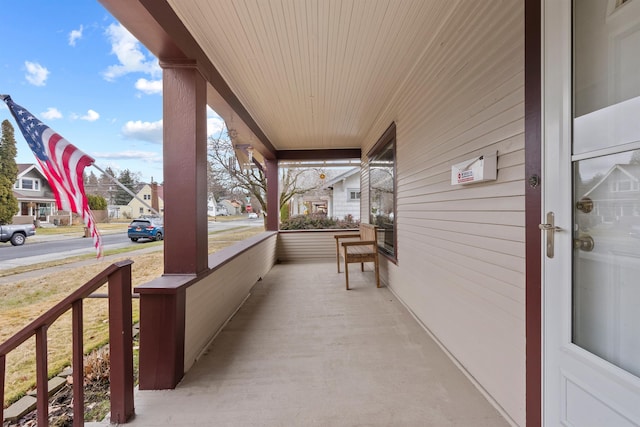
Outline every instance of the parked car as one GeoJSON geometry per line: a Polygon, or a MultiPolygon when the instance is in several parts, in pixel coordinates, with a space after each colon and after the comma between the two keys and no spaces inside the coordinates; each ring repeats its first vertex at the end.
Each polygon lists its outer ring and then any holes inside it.
{"type": "Polygon", "coordinates": [[[250,212],[248,216],[248,219],[256,219],[258,218],[258,214],[254,212],[250,212]]]}
{"type": "Polygon", "coordinates": [[[14,246],[20,246],[24,244],[28,236],[32,236],[36,234],[35,225],[31,224],[19,224],[15,225],[0,225],[0,242],[10,242],[14,246]]]}
{"type": "Polygon", "coordinates": [[[143,218],[139,218],[132,221],[128,227],[128,236],[133,242],[137,242],[139,239],[162,240],[164,235],[164,229],[163,220],[160,218],[154,218],[147,217],[143,218]]]}

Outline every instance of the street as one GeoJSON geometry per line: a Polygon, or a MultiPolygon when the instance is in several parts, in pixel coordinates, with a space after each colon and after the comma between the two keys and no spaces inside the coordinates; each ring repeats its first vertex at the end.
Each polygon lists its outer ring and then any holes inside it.
{"type": "MultiPolygon", "coordinates": [[[[8,243],[0,245],[0,270],[13,268],[38,262],[45,262],[85,254],[95,253],[92,238],[85,238],[80,235],[37,235],[29,238],[25,245],[14,247],[8,243]]],[[[143,250],[149,240],[142,240],[134,243],[127,238],[126,225],[123,224],[123,232],[102,234],[103,250],[115,249],[134,246],[143,250]]],[[[208,233],[226,230],[231,228],[243,226],[264,226],[263,219],[248,219],[244,218],[231,221],[208,221],[208,233]]]]}

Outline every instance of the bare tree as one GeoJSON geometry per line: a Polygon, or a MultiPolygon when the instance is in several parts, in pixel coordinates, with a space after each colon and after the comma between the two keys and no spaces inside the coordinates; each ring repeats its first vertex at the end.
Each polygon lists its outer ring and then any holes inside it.
{"type": "MultiPolygon", "coordinates": [[[[210,185],[213,180],[220,186],[226,188],[232,193],[242,192],[244,195],[249,194],[258,202],[262,211],[266,211],[267,207],[266,195],[267,191],[267,184],[266,174],[262,166],[255,162],[249,165],[241,165],[235,155],[233,144],[226,130],[216,137],[212,135],[209,139],[210,185]]],[[[310,171],[317,176],[318,172],[314,169],[287,168],[280,171],[279,200],[279,209],[288,203],[290,199],[296,195],[303,194],[318,187],[322,184],[317,180],[309,179],[310,171]]]]}

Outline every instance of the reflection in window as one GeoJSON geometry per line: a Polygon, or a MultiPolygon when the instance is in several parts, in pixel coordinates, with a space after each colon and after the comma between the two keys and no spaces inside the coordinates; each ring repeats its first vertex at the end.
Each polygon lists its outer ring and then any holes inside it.
{"type": "Polygon", "coordinates": [[[378,246],[382,252],[387,254],[397,260],[395,215],[395,196],[396,192],[395,175],[395,124],[392,124],[376,144],[369,154],[369,191],[370,223],[378,227],[378,246]]]}
{"type": "Polygon", "coordinates": [[[638,356],[640,341],[637,326],[640,319],[637,308],[640,301],[640,292],[637,284],[640,273],[640,156],[640,149],[585,159],[574,162],[574,212],[575,226],[573,236],[575,247],[573,253],[573,313],[572,338],[574,343],[594,354],[636,375],[640,376],[640,360],[638,356]],[[592,247],[583,248],[580,243],[591,240],[592,247]]]}

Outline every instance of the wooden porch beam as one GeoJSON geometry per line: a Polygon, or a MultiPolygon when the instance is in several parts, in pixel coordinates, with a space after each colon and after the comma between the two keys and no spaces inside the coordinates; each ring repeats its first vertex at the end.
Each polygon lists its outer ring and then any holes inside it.
{"type": "Polygon", "coordinates": [[[361,159],[361,149],[357,148],[353,148],[349,149],[322,149],[300,150],[277,150],[277,160],[299,161],[308,160],[330,160],[353,159],[361,159]]]}

